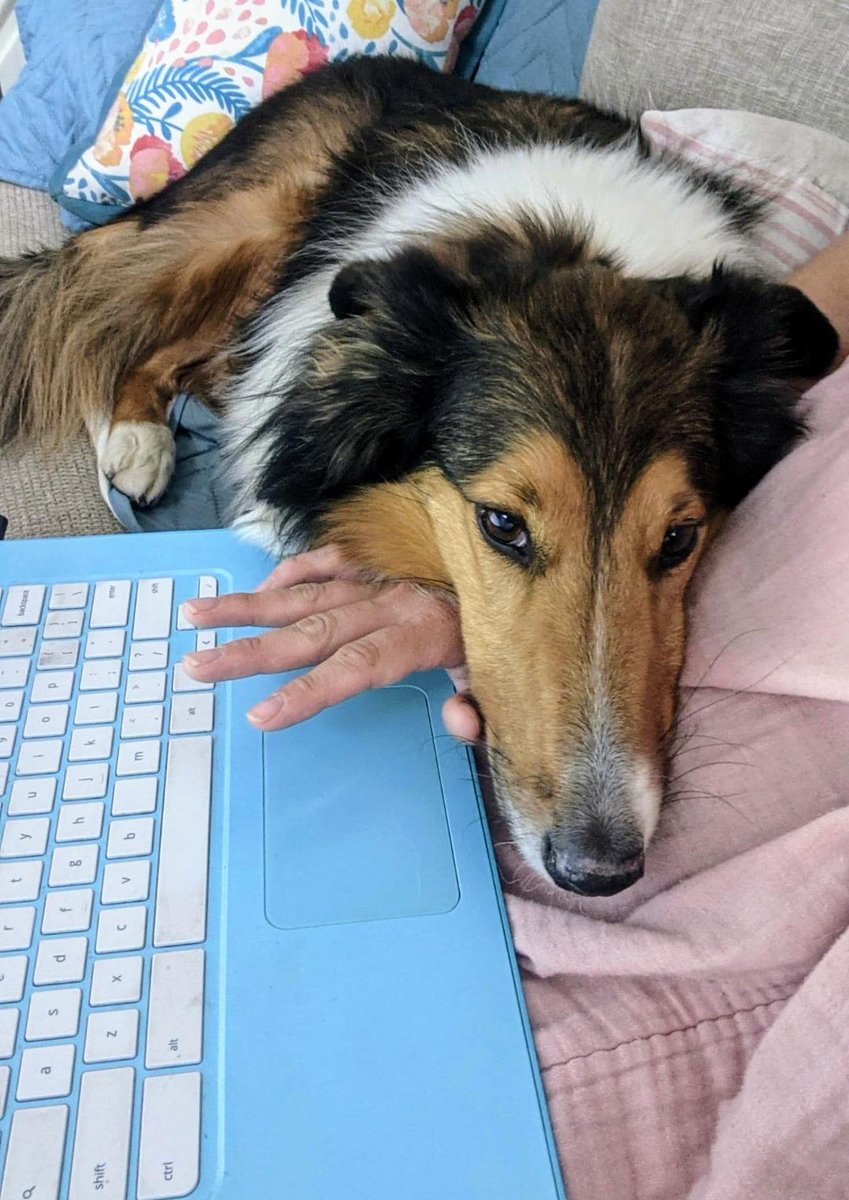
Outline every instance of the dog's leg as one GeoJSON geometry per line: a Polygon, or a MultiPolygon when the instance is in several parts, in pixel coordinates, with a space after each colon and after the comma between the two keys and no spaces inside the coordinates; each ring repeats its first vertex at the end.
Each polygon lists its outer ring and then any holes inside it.
{"type": "Polygon", "coordinates": [[[111,426],[104,426],[97,438],[98,467],[108,480],[137,504],[146,505],[155,503],[165,490],[173,472],[175,453],[174,441],[168,422],[168,409],[172,399],[182,386],[196,385],[204,376],[203,369],[210,355],[210,342],[196,337],[182,340],[157,350],[141,365],[132,371],[121,387],[111,418],[111,426]]]}

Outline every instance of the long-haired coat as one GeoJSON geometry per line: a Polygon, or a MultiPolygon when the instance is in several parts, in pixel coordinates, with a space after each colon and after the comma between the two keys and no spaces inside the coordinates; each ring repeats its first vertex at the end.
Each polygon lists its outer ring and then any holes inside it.
{"type": "Polygon", "coordinates": [[[60,249],[0,263],[0,440],[20,433],[56,440],[84,419],[93,435],[101,469],[131,497],[153,503],[168,483],[174,452],[165,412],[176,390],[191,389],[224,411],[225,448],[244,528],[278,551],[330,541],[378,576],[424,581],[456,594],[474,693],[482,709],[498,797],[525,859],[566,888],[592,894],[612,893],[638,879],[662,799],[665,747],[685,645],[685,590],[717,515],[744,496],[798,437],[800,381],[824,373],[837,351],[832,326],[798,291],[758,279],[748,234],[761,215],[757,205],[722,181],[649,155],[630,124],[577,102],[493,91],[401,61],[374,59],[330,67],[263,103],[182,180],[103,228],[80,235],[60,249]]]}

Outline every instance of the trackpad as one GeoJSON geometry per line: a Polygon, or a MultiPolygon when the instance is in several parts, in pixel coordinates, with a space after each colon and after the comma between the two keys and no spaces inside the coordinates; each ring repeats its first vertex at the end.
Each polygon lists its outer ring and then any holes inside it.
{"type": "Polygon", "coordinates": [[[414,686],[400,686],[368,692],[291,729],[264,736],[265,818],[265,890],[267,919],[277,927],[292,928],[434,914],[451,910],[460,898],[426,694],[414,686]]]}

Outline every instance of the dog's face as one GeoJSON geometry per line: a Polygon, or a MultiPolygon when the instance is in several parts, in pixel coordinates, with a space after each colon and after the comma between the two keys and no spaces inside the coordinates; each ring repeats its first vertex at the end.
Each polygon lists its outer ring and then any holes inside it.
{"type": "Polygon", "coordinates": [[[300,513],[314,535],[340,543],[355,560],[389,577],[413,577],[456,593],[473,689],[486,725],[490,767],[500,803],[526,861],[564,888],[590,895],[612,894],[641,877],[644,851],[658,819],[665,772],[664,754],[685,647],[685,594],[718,513],[739,500],[798,437],[798,380],[824,372],[836,352],[835,334],[815,308],[796,291],[726,275],[703,283],[630,281],[606,265],[586,262],[573,252],[532,264],[468,250],[458,270],[422,251],[343,270],[330,298],[339,321],[314,345],[301,390],[286,403],[287,422],[298,422],[299,459],[283,462],[293,424],[268,468],[263,498],[282,509],[298,490],[313,499],[300,513]]]}

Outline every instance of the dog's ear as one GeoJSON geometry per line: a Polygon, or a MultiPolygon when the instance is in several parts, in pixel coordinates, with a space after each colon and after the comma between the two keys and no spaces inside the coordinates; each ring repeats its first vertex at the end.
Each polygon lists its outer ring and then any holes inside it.
{"type": "Polygon", "coordinates": [[[659,285],[679,302],[694,329],[713,338],[718,355],[714,394],[714,425],[719,451],[718,503],[729,507],[739,502],[783,456],[806,430],[798,408],[802,392],[833,365],[840,342],[830,322],[803,293],[794,287],[767,282],[741,273],[717,268],[708,281],[671,280],[659,285]]]}
{"type": "Polygon", "coordinates": [[[333,501],[364,485],[400,478],[428,462],[429,433],[443,381],[449,377],[463,315],[466,283],[425,250],[411,249],[384,261],[355,262],[340,269],[331,287],[328,300],[336,319],[314,337],[304,357],[302,368],[264,429],[269,439],[259,497],[278,511],[301,513],[300,524],[306,528],[333,501]]]}

